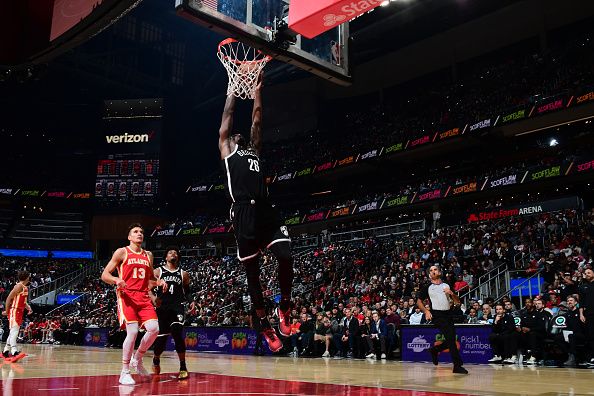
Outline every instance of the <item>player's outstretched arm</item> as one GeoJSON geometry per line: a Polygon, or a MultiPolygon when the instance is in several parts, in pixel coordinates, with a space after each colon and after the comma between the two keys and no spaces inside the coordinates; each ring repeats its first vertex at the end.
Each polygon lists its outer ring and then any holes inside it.
{"type": "Polygon", "coordinates": [[[125,259],[126,253],[124,248],[118,248],[114,253],[111,259],[106,266],[103,271],[101,278],[105,283],[110,284],[116,285],[121,288],[124,288],[126,285],[124,281],[118,277],[111,275],[114,271],[125,259]]]}
{"type": "Polygon", "coordinates": [[[4,315],[7,315],[11,308],[14,300],[15,296],[23,291],[23,285],[19,283],[14,286],[12,290],[8,296],[5,303],[5,311],[1,313],[4,315]]]}
{"type": "Polygon", "coordinates": [[[256,152],[258,156],[260,155],[262,144],[261,126],[262,122],[262,97],[261,93],[263,82],[263,70],[258,77],[255,94],[252,116],[251,137],[251,146],[256,152]]]}
{"type": "Polygon", "coordinates": [[[233,119],[235,107],[235,103],[236,97],[232,94],[227,96],[222,117],[221,125],[219,131],[219,148],[221,156],[221,159],[223,159],[231,153],[230,147],[229,140],[233,126],[233,119]]]}

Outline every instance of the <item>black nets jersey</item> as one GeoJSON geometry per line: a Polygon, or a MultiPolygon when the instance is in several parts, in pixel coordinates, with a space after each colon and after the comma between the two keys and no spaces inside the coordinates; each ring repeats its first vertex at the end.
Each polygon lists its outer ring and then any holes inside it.
{"type": "Polygon", "coordinates": [[[253,150],[246,149],[236,146],[235,150],[228,156],[223,159],[223,167],[225,174],[226,186],[230,197],[233,202],[243,202],[253,200],[258,200],[266,198],[268,194],[263,171],[259,158],[253,150]]]}
{"type": "Polygon", "coordinates": [[[158,279],[162,279],[167,282],[168,288],[167,292],[163,292],[161,288],[157,288],[157,297],[159,297],[161,301],[161,307],[169,307],[183,304],[185,300],[185,293],[183,285],[183,277],[181,268],[177,268],[174,272],[163,266],[159,268],[159,274],[158,279]]]}

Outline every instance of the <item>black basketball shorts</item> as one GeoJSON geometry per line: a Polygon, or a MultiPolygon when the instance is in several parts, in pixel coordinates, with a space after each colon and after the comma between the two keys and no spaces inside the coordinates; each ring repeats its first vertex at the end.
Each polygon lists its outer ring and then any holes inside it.
{"type": "Polygon", "coordinates": [[[158,319],[159,327],[159,335],[167,335],[171,333],[171,327],[177,325],[183,327],[185,320],[184,308],[182,304],[175,306],[160,307],[156,309],[158,319]]]}
{"type": "Polygon", "coordinates": [[[258,256],[263,249],[269,248],[276,243],[281,242],[291,242],[287,227],[281,224],[276,210],[267,202],[258,202],[234,203],[231,209],[231,216],[238,249],[238,257],[241,262],[258,256]]]}

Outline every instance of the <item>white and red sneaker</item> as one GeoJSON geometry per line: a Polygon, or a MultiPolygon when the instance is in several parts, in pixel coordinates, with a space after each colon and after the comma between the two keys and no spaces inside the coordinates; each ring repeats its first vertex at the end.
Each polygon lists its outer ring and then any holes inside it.
{"type": "Polygon", "coordinates": [[[269,327],[265,329],[261,332],[261,333],[266,340],[268,344],[269,349],[273,352],[277,352],[281,350],[283,347],[282,341],[280,339],[277,335],[274,329],[270,327],[269,327]]]}
{"type": "Polygon", "coordinates": [[[21,352],[15,352],[7,358],[4,360],[7,362],[14,363],[22,359],[27,356],[25,353],[21,352]]]}
{"type": "Polygon", "coordinates": [[[282,311],[279,306],[276,309],[276,316],[278,316],[279,320],[279,331],[281,335],[285,337],[289,337],[291,335],[290,314],[290,308],[285,311],[282,311]]]}

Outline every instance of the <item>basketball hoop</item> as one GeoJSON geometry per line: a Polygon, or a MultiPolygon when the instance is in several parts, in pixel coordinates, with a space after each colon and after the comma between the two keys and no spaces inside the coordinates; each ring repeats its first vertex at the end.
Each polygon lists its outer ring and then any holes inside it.
{"type": "Polygon", "coordinates": [[[257,80],[260,73],[266,65],[272,58],[258,50],[248,46],[232,38],[227,38],[218,45],[217,55],[227,72],[229,80],[227,95],[232,94],[241,99],[254,99],[257,80]]]}

